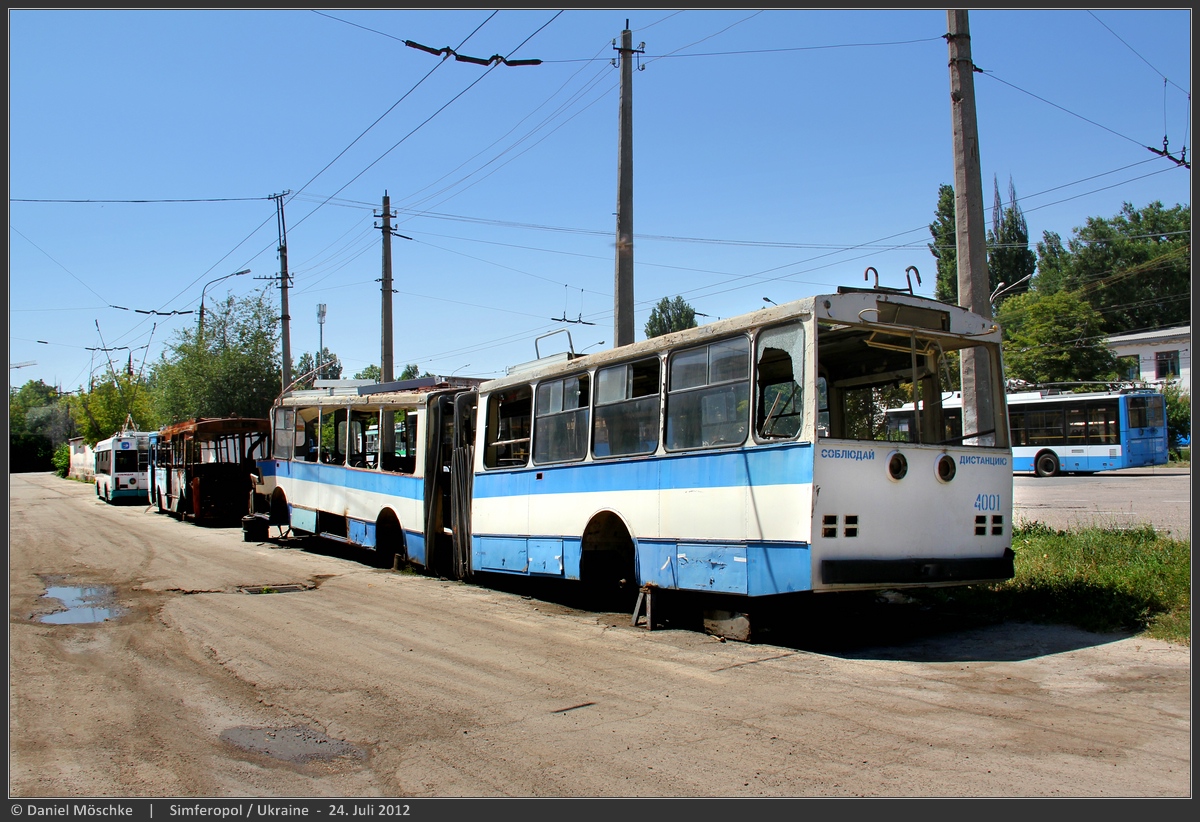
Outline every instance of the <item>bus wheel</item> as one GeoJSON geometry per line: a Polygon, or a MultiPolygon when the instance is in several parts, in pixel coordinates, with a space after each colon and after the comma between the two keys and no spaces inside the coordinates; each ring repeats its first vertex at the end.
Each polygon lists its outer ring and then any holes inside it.
{"type": "Polygon", "coordinates": [[[583,536],[580,571],[580,576],[588,606],[601,610],[629,610],[635,602],[639,588],[633,542],[623,523],[616,515],[606,512],[599,515],[590,522],[583,536]]]}
{"type": "Polygon", "coordinates": [[[1035,464],[1035,472],[1038,477],[1051,477],[1058,474],[1060,466],[1056,455],[1051,452],[1043,452],[1036,457],[1035,464]]]}

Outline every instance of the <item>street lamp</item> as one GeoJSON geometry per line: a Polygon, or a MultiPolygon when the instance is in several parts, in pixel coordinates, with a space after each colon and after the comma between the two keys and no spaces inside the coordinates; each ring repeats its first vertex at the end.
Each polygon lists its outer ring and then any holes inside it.
{"type": "Polygon", "coordinates": [[[198,341],[202,348],[203,344],[204,320],[204,307],[205,293],[208,287],[216,283],[232,277],[250,273],[250,269],[246,269],[217,278],[205,284],[202,290],[202,294],[200,306],[198,341]]]}
{"type": "Polygon", "coordinates": [[[593,343],[586,346],[577,353],[578,355],[582,355],[589,349],[596,346],[604,345],[606,341],[598,341],[600,342],[593,343]]]}
{"type": "Polygon", "coordinates": [[[763,297],[764,302],[765,302],[774,306],[778,306],[778,304],[774,301],[768,297],[763,297]]]}

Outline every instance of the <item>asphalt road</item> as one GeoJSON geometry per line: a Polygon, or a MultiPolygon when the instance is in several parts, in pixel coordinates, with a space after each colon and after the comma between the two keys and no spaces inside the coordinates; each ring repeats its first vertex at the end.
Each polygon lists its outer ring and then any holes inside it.
{"type": "Polygon", "coordinates": [[[1169,465],[1105,472],[1089,475],[1066,475],[1044,478],[1020,474],[1014,475],[1014,518],[1017,522],[1036,521],[1060,530],[1083,526],[1126,528],[1149,524],[1159,531],[1184,540],[1190,540],[1191,502],[1189,468],[1169,465]]]}
{"type": "Polygon", "coordinates": [[[242,542],[239,529],[200,528],[138,507],[105,506],[89,487],[43,473],[10,477],[10,797],[433,797],[1190,796],[1190,649],[1149,639],[1053,626],[1008,625],[976,630],[949,614],[925,614],[908,605],[819,596],[795,613],[795,635],[784,642],[721,642],[697,630],[632,628],[628,614],[581,610],[552,598],[376,569],[350,558],[293,545],[242,542]],[[64,589],[89,594],[81,623],[46,621],[64,614],[64,589]]]}

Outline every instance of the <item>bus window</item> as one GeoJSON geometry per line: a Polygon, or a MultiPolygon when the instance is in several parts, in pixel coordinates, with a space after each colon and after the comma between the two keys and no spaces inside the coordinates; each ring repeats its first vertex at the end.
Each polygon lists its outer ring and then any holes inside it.
{"type": "Polygon", "coordinates": [[[621,456],[653,453],[658,448],[660,400],[660,360],[656,357],[597,370],[597,382],[593,454],[597,457],[621,456]]]}
{"type": "Polygon", "coordinates": [[[534,462],[538,464],[582,460],[586,454],[590,403],[588,375],[584,374],[544,382],[538,385],[534,434],[534,462]]]}
{"type": "Polygon", "coordinates": [[[1062,408],[1054,409],[1036,410],[1030,409],[1026,414],[1027,436],[1031,445],[1038,445],[1043,443],[1056,444],[1064,439],[1063,418],[1062,408]]]}
{"type": "Polygon", "coordinates": [[[668,450],[736,445],[745,441],[749,414],[749,340],[743,336],[676,353],[670,358],[669,371],[668,401],[666,417],[666,441],[668,450]]]}
{"type": "Polygon", "coordinates": [[[303,436],[302,426],[297,430],[295,410],[278,408],[274,410],[273,421],[273,446],[272,457],[279,459],[291,459],[294,448],[303,444],[302,436],[303,436]]]}
{"type": "MultiPolygon", "coordinates": [[[[365,428],[359,412],[354,412],[350,419],[338,422],[338,439],[339,447],[346,456],[347,464],[351,467],[366,467],[365,454],[364,432],[365,428]]],[[[366,417],[370,419],[369,413],[366,417]]]]}
{"type": "Polygon", "coordinates": [[[350,414],[347,437],[349,441],[347,451],[351,467],[374,467],[376,463],[378,439],[377,435],[379,418],[377,410],[353,410],[350,414]]]}
{"type": "Polygon", "coordinates": [[[1128,401],[1128,428],[1133,429],[1138,429],[1154,427],[1164,427],[1164,408],[1162,398],[1156,397],[1129,396],[1128,401]]]}
{"type": "Polygon", "coordinates": [[[1088,403],[1088,443],[1095,445],[1114,445],[1119,443],[1119,429],[1117,415],[1117,407],[1115,402],[1108,403],[1088,403]]]}
{"type": "Polygon", "coordinates": [[[1067,446],[1073,445],[1080,446],[1086,444],[1087,438],[1087,420],[1084,408],[1080,405],[1066,407],[1066,418],[1067,446]]]}
{"type": "Polygon", "coordinates": [[[817,400],[818,406],[817,437],[828,437],[830,434],[830,416],[828,408],[828,389],[826,377],[822,376],[817,378],[817,400]]]}
{"type": "Polygon", "coordinates": [[[483,463],[490,468],[524,466],[528,463],[532,404],[532,389],[528,386],[518,386],[507,390],[490,394],[487,403],[486,449],[483,463]]]}
{"type": "Polygon", "coordinates": [[[803,373],[803,326],[798,324],[764,330],[758,340],[759,351],[757,366],[757,402],[756,433],[763,438],[792,438],[800,431],[803,411],[800,379],[803,373]]]}

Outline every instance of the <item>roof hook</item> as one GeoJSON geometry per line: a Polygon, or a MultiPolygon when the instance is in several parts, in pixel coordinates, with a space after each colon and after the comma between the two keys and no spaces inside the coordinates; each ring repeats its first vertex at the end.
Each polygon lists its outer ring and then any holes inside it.
{"type": "Polygon", "coordinates": [[[864,281],[869,280],[869,274],[874,272],[875,278],[874,286],[877,290],[879,287],[879,276],[877,270],[872,266],[868,266],[864,272],[864,281]]]}
{"type": "Polygon", "coordinates": [[[908,276],[910,271],[916,278],[918,286],[921,285],[921,280],[918,269],[914,266],[909,265],[905,270],[909,293],[914,294],[911,280],[908,276]]]}

